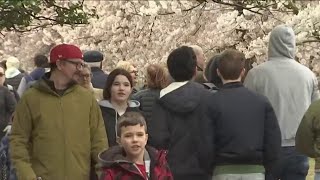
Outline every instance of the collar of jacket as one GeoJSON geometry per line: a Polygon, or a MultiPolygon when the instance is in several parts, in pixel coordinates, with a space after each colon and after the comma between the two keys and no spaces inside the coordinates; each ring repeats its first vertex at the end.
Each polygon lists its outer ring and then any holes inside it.
{"type": "MultiPolygon", "coordinates": [[[[100,162],[103,167],[109,167],[114,164],[128,163],[132,164],[133,162],[128,161],[125,156],[126,156],[124,149],[120,146],[114,146],[100,153],[98,156],[100,162]]],[[[144,160],[150,160],[156,164],[161,161],[165,159],[162,158],[165,158],[166,151],[159,151],[152,147],[148,146],[145,147],[144,160]]]]}
{"type": "MultiPolygon", "coordinates": [[[[99,72],[105,74],[103,70],[98,67],[91,67],[91,72],[99,72]]],[[[101,63],[101,62],[100,61],[100,63],[101,63]]]]}
{"type": "MultiPolygon", "coordinates": [[[[100,106],[109,108],[114,109],[114,108],[110,101],[108,100],[102,100],[97,103],[100,105],[100,106]]],[[[135,100],[128,100],[128,108],[138,108],[140,105],[139,101],[135,100]]]]}
{"type": "MultiPolygon", "coordinates": [[[[134,163],[127,160],[126,160],[125,156],[125,152],[123,148],[119,146],[114,146],[102,152],[98,155],[99,163],[97,166],[99,168],[110,168],[114,166],[119,166],[131,172],[141,175],[139,171],[134,165],[134,163]]],[[[144,161],[149,160],[150,160],[150,173],[151,179],[154,179],[154,171],[153,171],[156,166],[166,166],[166,161],[167,151],[163,150],[159,151],[152,147],[147,145],[145,148],[144,161]]]]}
{"type": "Polygon", "coordinates": [[[229,82],[231,83],[227,83],[222,86],[221,89],[225,89],[236,88],[243,87],[243,84],[240,82],[229,82]]]}
{"type": "MultiPolygon", "coordinates": [[[[41,91],[49,93],[56,96],[60,96],[56,91],[56,89],[54,85],[54,82],[49,79],[51,74],[52,73],[48,72],[38,81],[32,86],[41,91]]],[[[64,91],[63,95],[65,95],[73,91],[77,85],[75,82],[71,82],[67,85],[67,89],[64,91]]]]}

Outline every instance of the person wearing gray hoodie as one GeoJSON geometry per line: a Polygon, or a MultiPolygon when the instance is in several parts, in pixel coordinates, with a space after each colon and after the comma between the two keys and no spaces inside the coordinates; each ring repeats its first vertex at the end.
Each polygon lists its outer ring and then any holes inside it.
{"type": "Polygon", "coordinates": [[[279,25],[272,30],[269,41],[268,52],[268,61],[265,62],[255,67],[249,71],[244,82],[246,87],[267,97],[271,103],[276,114],[281,131],[282,137],[282,150],[280,160],[273,166],[273,170],[267,173],[266,179],[285,179],[304,180],[308,172],[309,166],[307,157],[295,150],[295,136],[299,125],[304,114],[311,103],[319,98],[318,82],[316,76],[310,69],[294,60],[296,47],[295,40],[295,35],[293,29],[286,25],[279,25]]]}

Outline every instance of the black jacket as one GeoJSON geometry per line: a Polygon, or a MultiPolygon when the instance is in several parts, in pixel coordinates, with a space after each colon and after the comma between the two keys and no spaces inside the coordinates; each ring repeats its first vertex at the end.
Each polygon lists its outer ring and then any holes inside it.
{"type": "Polygon", "coordinates": [[[160,89],[146,89],[138,92],[132,96],[132,99],[139,101],[140,103],[139,109],[141,110],[144,115],[146,119],[146,121],[150,121],[148,120],[151,119],[152,113],[152,108],[154,104],[159,98],[160,93],[160,89]]]}
{"type": "Polygon", "coordinates": [[[23,73],[21,73],[11,78],[6,78],[6,81],[5,82],[10,85],[13,86],[14,89],[17,90],[21,81],[21,80],[24,76],[25,74],[23,73]]]}
{"type": "Polygon", "coordinates": [[[213,121],[212,126],[213,137],[212,142],[214,148],[213,161],[214,165],[232,165],[241,164],[264,165],[267,170],[271,165],[279,156],[281,145],[281,135],[277,119],[272,107],[267,98],[247,89],[239,82],[238,82],[224,84],[218,92],[213,94],[210,100],[211,105],[208,112],[213,121]]]}
{"type": "Polygon", "coordinates": [[[212,94],[200,84],[193,82],[188,82],[188,83],[168,93],[155,102],[152,117],[148,122],[149,144],[159,149],[164,149],[168,150],[168,161],[175,180],[189,180],[193,179],[202,180],[202,179],[207,180],[210,175],[201,165],[199,160],[201,155],[206,155],[206,149],[200,148],[199,144],[202,144],[203,140],[200,135],[203,128],[207,123],[204,112],[207,108],[207,103],[204,101],[212,94]]]}
{"type": "Polygon", "coordinates": [[[15,98],[13,94],[8,88],[4,86],[0,86],[0,138],[2,138],[5,134],[3,131],[3,129],[7,126],[10,119],[15,109],[16,103],[16,102],[15,98]]]}
{"type": "MultiPolygon", "coordinates": [[[[109,147],[113,146],[118,145],[116,141],[117,134],[116,129],[116,124],[120,116],[113,107],[111,103],[107,100],[103,100],[99,102],[99,103],[104,121],[105,127],[106,129],[109,146],[109,147]]],[[[139,103],[140,102],[131,100],[129,101],[128,102],[128,106],[126,110],[126,112],[133,111],[139,111],[139,103]]]]}
{"type": "Polygon", "coordinates": [[[92,79],[91,81],[94,88],[103,89],[104,89],[108,75],[103,72],[100,68],[96,67],[92,67],[91,69],[92,73],[93,77],[92,75],[92,79]]]}

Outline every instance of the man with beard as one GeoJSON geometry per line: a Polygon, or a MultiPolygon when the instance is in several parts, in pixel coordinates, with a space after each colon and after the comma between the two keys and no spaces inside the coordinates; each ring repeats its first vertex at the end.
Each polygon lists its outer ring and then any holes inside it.
{"type": "Polygon", "coordinates": [[[91,161],[94,165],[97,161],[98,153],[103,150],[108,146],[103,121],[99,107],[92,93],[76,84],[74,79],[79,72],[83,67],[83,56],[81,51],[78,47],[68,44],[61,44],[54,47],[50,53],[50,65],[51,71],[47,73],[29,89],[24,94],[18,104],[15,112],[10,140],[10,154],[14,169],[16,172],[18,179],[29,180],[41,179],[52,180],[67,180],[71,179],[84,180],[89,180],[91,161]]]}

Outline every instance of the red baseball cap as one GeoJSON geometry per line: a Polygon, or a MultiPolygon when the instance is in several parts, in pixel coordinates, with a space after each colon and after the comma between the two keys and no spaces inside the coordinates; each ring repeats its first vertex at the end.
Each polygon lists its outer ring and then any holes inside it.
{"type": "Polygon", "coordinates": [[[50,52],[50,63],[56,63],[57,60],[76,59],[83,59],[83,54],[81,50],[77,46],[69,44],[61,44],[52,48],[50,52]]]}

